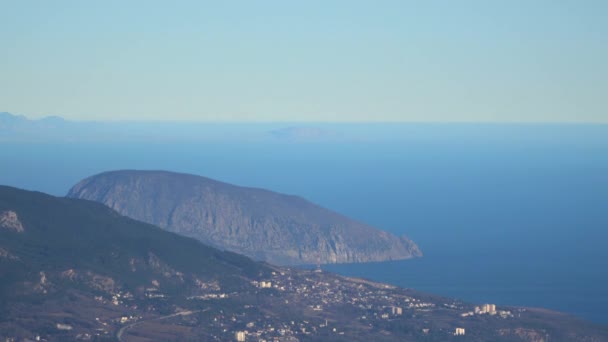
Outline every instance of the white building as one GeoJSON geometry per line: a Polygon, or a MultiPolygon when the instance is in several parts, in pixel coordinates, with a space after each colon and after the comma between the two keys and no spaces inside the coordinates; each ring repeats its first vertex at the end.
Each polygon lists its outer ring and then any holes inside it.
{"type": "Polygon", "coordinates": [[[259,287],[262,288],[271,288],[272,286],[272,282],[268,281],[269,282],[263,281],[262,281],[259,283],[259,287]]]}
{"type": "Polygon", "coordinates": [[[494,314],[496,313],[496,305],[494,304],[484,304],[482,308],[483,313],[494,314]]]}
{"type": "Polygon", "coordinates": [[[246,332],[244,331],[237,331],[235,334],[236,341],[239,342],[245,342],[246,340],[246,332]]]}
{"type": "Polygon", "coordinates": [[[478,314],[488,314],[492,315],[496,314],[496,305],[494,304],[485,304],[480,307],[475,307],[475,313],[478,314]]]}
{"type": "Polygon", "coordinates": [[[454,334],[456,336],[460,336],[465,335],[465,329],[463,328],[456,328],[454,334]]]}

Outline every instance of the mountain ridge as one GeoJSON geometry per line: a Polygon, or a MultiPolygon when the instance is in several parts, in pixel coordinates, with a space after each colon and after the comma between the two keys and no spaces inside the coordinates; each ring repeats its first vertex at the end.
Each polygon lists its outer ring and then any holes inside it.
{"type": "Polygon", "coordinates": [[[417,245],[406,237],[397,237],[319,206],[299,196],[281,194],[269,190],[233,185],[201,176],[163,171],[120,170],[106,172],[86,178],[77,184],[68,192],[67,197],[93,200],[104,204],[127,216],[159,226],[164,229],[199,239],[205,243],[276,264],[299,264],[364,262],[409,259],[423,255],[417,245]]]}

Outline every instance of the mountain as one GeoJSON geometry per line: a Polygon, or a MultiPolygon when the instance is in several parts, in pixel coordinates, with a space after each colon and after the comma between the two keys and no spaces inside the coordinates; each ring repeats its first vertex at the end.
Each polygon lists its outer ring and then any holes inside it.
{"type": "MultiPolygon", "coordinates": [[[[246,279],[268,276],[271,271],[269,267],[240,255],[206,246],[195,240],[165,231],[157,227],[122,216],[103,205],[88,201],[55,197],[0,185],[0,337],[12,331],[17,335],[31,328],[32,322],[22,322],[21,326],[8,328],[6,318],[22,317],[25,306],[36,312],[45,312],[45,305],[51,311],[37,318],[40,332],[62,330],[53,326],[52,310],[58,310],[55,314],[70,322],[70,326],[80,325],[85,328],[91,324],[85,318],[73,316],[79,303],[91,306],[89,310],[101,315],[107,310],[103,304],[122,295],[132,299],[134,308],[144,298],[154,296],[160,291],[165,295],[185,296],[201,295],[213,287],[227,292],[240,291],[250,283],[246,279]],[[67,310],[64,316],[61,310],[67,310]]],[[[65,323],[60,319],[58,324],[65,323]]]]}
{"type": "Polygon", "coordinates": [[[539,309],[484,306],[479,311],[471,304],[360,279],[348,278],[318,271],[277,267],[258,262],[230,252],[223,252],[196,241],[126,217],[98,203],[77,199],[61,198],[0,185],[0,339],[10,341],[70,341],[74,340],[117,341],[233,341],[242,336],[248,341],[268,340],[281,341],[460,341],[463,337],[454,333],[464,333],[467,341],[485,341],[604,341],[608,339],[608,329],[558,313],[539,309]]]}
{"type": "Polygon", "coordinates": [[[27,121],[27,120],[28,119],[21,115],[14,115],[10,113],[6,112],[0,112],[0,129],[5,128],[12,127],[13,125],[20,124],[27,121]]]}
{"type": "MultiPolygon", "coordinates": [[[[72,275],[76,277],[116,276],[124,280],[124,286],[133,290],[143,286],[150,286],[151,279],[157,279],[161,287],[168,289],[189,284],[194,287],[199,280],[211,277],[225,286],[240,282],[240,278],[260,275],[269,272],[268,268],[245,257],[230,252],[220,251],[191,239],[167,232],[157,227],[127,218],[100,204],[88,201],[54,197],[44,194],[0,186],[0,247],[5,260],[12,260],[8,263],[2,263],[3,294],[17,292],[29,293],[31,289],[21,283],[6,282],[7,278],[24,279],[33,284],[39,283],[42,269],[52,272],[67,270],[62,268],[68,265],[72,275]],[[192,276],[182,276],[186,272],[192,276]],[[84,269],[88,273],[79,273],[84,269]]],[[[117,282],[109,281],[117,287],[121,286],[117,282]]]]}
{"type": "Polygon", "coordinates": [[[91,143],[164,142],[183,143],[194,142],[198,143],[205,142],[233,142],[238,140],[244,142],[259,141],[271,141],[272,137],[268,136],[268,131],[278,128],[278,124],[232,123],[187,122],[141,121],[78,121],[68,120],[58,116],[49,116],[39,119],[30,119],[22,115],[17,115],[6,112],[0,112],[0,142],[53,143],[64,143],[68,142],[91,143]]]}
{"type": "Polygon", "coordinates": [[[50,141],[71,141],[87,136],[81,132],[87,125],[67,121],[58,116],[49,116],[36,120],[32,120],[22,115],[16,115],[6,112],[0,112],[0,142],[21,142],[25,141],[29,142],[50,141]]]}
{"type": "Polygon", "coordinates": [[[22,115],[14,115],[10,113],[6,112],[0,112],[0,129],[21,128],[19,129],[36,127],[39,128],[55,128],[59,127],[68,123],[66,120],[58,116],[48,116],[38,120],[30,120],[22,115]]]}
{"type": "Polygon", "coordinates": [[[421,256],[421,252],[414,242],[405,237],[397,237],[318,206],[299,197],[281,194],[261,189],[241,187],[198,176],[160,171],[115,171],[100,174],[81,181],[69,191],[68,197],[85,199],[100,202],[126,216],[156,225],[169,231],[192,237],[211,245],[277,264],[302,264],[367,262],[404,259],[421,256]]]}

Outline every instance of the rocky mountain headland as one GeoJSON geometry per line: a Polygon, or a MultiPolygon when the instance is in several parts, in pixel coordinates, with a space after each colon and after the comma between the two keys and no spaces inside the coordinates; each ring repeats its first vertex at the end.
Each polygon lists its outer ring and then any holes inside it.
{"type": "Polygon", "coordinates": [[[67,197],[91,200],[102,203],[128,217],[156,225],[166,230],[190,237],[219,248],[244,254],[255,259],[283,265],[290,264],[342,263],[374,262],[406,259],[423,255],[417,245],[406,237],[398,237],[314,204],[300,197],[282,194],[262,189],[237,186],[198,176],[162,171],[145,171],[128,170],[101,173],[81,181],[69,191],[67,197]]]}

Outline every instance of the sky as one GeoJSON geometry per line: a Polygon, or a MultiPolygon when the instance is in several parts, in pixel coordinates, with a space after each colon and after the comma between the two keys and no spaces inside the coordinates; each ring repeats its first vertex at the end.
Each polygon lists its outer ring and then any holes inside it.
{"type": "Polygon", "coordinates": [[[328,0],[286,1],[62,1],[0,0],[0,110],[35,118],[56,114],[72,120],[150,120],[247,122],[252,121],[273,122],[571,122],[608,123],[608,0],[416,1],[332,1],[328,0]]]}

